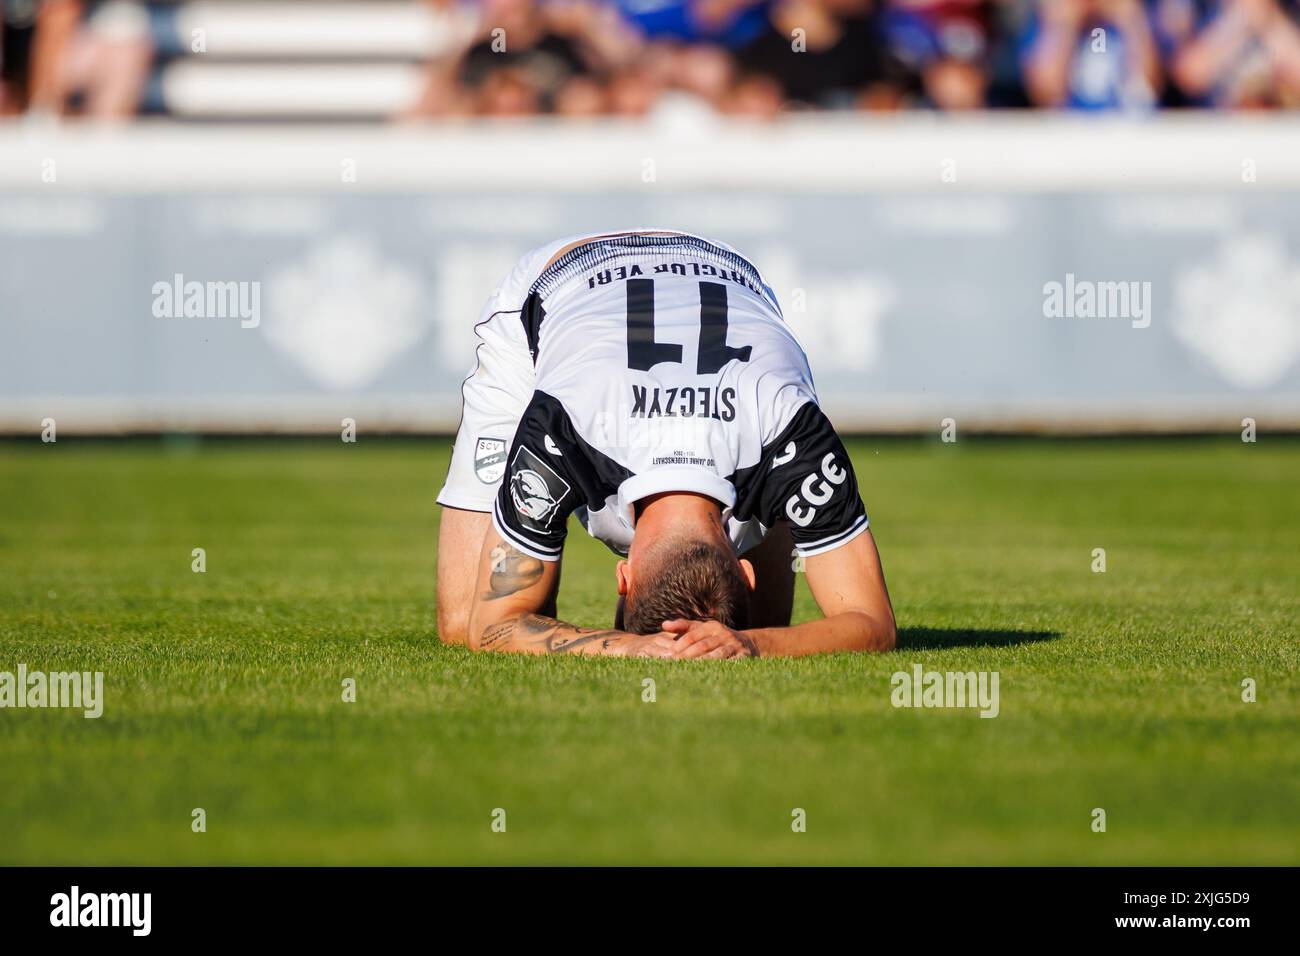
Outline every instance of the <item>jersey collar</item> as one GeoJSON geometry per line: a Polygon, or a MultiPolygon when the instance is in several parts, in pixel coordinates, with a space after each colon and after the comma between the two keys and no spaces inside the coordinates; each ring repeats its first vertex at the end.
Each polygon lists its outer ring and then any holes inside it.
{"type": "Polygon", "coordinates": [[[666,465],[653,468],[625,480],[618,488],[618,501],[620,509],[630,515],[636,502],[652,495],[669,492],[688,492],[704,495],[717,501],[723,506],[724,512],[728,512],[734,507],[736,494],[734,486],[716,473],[697,465],[666,465]]]}

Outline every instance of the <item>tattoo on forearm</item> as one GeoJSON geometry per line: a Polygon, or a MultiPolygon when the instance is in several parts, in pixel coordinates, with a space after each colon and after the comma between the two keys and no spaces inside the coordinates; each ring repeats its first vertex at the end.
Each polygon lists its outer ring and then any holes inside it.
{"type": "Polygon", "coordinates": [[[490,554],[491,568],[488,590],[482,594],[482,600],[490,601],[509,596],[533,586],[541,579],[544,571],[544,565],[542,561],[521,552],[508,544],[502,544],[494,548],[490,554]]]}
{"type": "Polygon", "coordinates": [[[492,625],[485,629],[480,642],[480,650],[491,650],[496,649],[504,642],[508,641],[514,630],[515,621],[507,621],[492,625]]]}
{"type": "Polygon", "coordinates": [[[479,644],[480,650],[511,651],[526,651],[550,653],[570,653],[595,644],[604,650],[629,636],[621,631],[583,628],[574,627],[552,618],[530,613],[515,619],[491,625],[484,630],[479,644]]]}

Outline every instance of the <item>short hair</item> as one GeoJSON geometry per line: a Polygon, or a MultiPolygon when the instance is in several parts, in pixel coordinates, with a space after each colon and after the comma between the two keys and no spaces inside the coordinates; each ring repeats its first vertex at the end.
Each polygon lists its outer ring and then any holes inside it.
{"type": "Polygon", "coordinates": [[[659,632],[664,621],[676,619],[715,620],[732,629],[739,630],[748,627],[750,591],[746,577],[729,545],[692,540],[665,542],[639,562],[624,608],[624,629],[630,633],[647,634],[659,632]]]}

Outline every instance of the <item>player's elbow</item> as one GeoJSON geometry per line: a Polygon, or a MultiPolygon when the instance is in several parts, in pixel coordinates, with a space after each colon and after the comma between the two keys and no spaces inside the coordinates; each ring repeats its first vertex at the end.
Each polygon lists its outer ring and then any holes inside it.
{"type": "Polygon", "coordinates": [[[863,652],[885,653],[895,649],[897,639],[895,622],[892,614],[878,615],[865,610],[857,610],[856,615],[861,619],[861,625],[857,631],[852,650],[863,652]]]}
{"type": "Polygon", "coordinates": [[[497,650],[506,649],[501,639],[501,631],[510,632],[509,621],[503,621],[496,615],[485,612],[477,606],[467,614],[464,645],[472,651],[497,650]],[[484,640],[489,633],[494,634],[494,639],[484,640]]]}
{"type": "Polygon", "coordinates": [[[869,649],[879,652],[889,652],[895,650],[897,643],[897,631],[894,619],[891,614],[884,620],[880,622],[877,629],[875,646],[869,649]]]}
{"type": "Polygon", "coordinates": [[[482,622],[475,619],[479,616],[470,611],[465,616],[462,644],[474,652],[481,649],[482,622]]]}
{"type": "Polygon", "coordinates": [[[469,639],[470,615],[468,610],[455,610],[439,605],[437,612],[438,637],[444,644],[464,646],[470,643],[469,639]]]}

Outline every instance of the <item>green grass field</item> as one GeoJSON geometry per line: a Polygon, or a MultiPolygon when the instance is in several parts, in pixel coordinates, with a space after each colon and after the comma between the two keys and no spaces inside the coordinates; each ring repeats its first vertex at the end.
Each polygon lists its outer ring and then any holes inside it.
{"type": "MultiPolygon", "coordinates": [[[[1294,440],[992,441],[861,440],[850,443],[897,609],[901,647],[892,655],[702,663],[478,656],[437,642],[433,598],[438,489],[450,450],[447,441],[79,441],[0,443],[0,669],[105,671],[105,715],[94,721],[68,710],[0,709],[0,864],[393,863],[1300,864],[1300,605],[1300,443],[1294,440]],[[998,670],[1001,714],[892,708],[890,676],[919,662],[930,670],[998,670]],[[1093,548],[1107,549],[1107,573],[1091,572],[1093,548]],[[207,573],[190,571],[194,547],[206,548],[207,573]],[[207,833],[190,831],[195,807],[207,811],[207,833]],[[1107,810],[1107,833],[1090,830],[1095,807],[1107,810]],[[807,832],[791,832],[792,809],[806,810],[807,832]],[[341,701],[341,681],[357,680],[357,702],[341,701]],[[1241,681],[1257,681],[1258,702],[1243,703],[1241,681]],[[506,809],[507,832],[491,832],[493,809],[506,809]],[[643,678],[656,680],[657,701],[642,702],[643,678]]],[[[582,625],[607,625],[613,607],[613,558],[577,528],[566,560],[560,614],[582,625]]],[[[802,584],[795,617],[815,612],[802,584]]]]}

